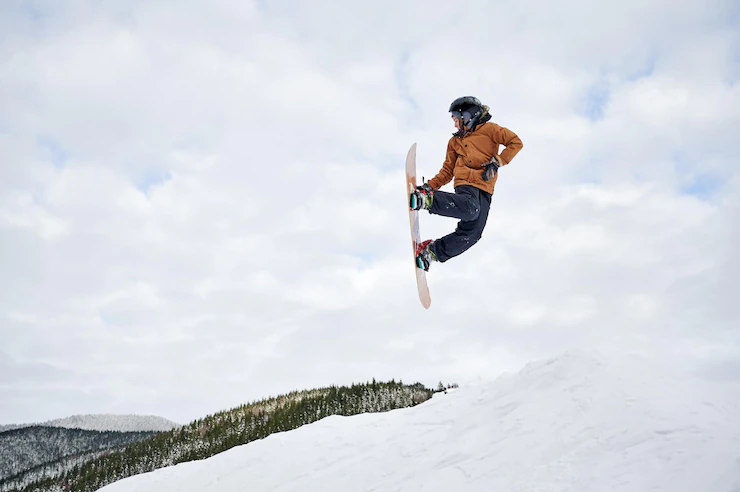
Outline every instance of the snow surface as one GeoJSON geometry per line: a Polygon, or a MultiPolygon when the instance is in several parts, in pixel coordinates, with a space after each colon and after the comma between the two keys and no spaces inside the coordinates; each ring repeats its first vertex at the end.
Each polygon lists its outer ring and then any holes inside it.
{"type": "Polygon", "coordinates": [[[146,432],[150,431],[159,432],[168,431],[181,425],[158,416],[127,415],[99,414],[94,415],[78,415],[36,424],[11,425],[0,428],[0,432],[15,429],[33,426],[58,427],[64,428],[100,431],[139,432],[146,432]]]}
{"type": "Polygon", "coordinates": [[[105,492],[324,491],[593,491],[740,492],[740,392],[735,384],[719,386],[665,372],[648,361],[633,357],[607,358],[601,355],[571,352],[557,358],[525,366],[519,373],[502,376],[493,382],[438,395],[420,406],[385,413],[326,418],[316,423],[235,448],[208,459],[182,464],[123,480],[100,489],[105,492]]]}

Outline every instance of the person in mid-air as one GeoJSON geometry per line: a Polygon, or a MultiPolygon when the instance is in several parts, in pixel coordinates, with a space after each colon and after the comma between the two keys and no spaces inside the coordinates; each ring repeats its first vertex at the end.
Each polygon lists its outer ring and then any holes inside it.
{"type": "Polygon", "coordinates": [[[416,250],[416,264],[427,272],[432,261],[444,262],[466,251],[480,239],[487,220],[499,168],[508,164],[523,147],[522,141],[515,133],[490,121],[489,107],[482,104],[476,97],[466,96],[454,100],[449,109],[457,131],[448,142],[446,158],[439,173],[410,194],[410,208],[414,210],[427,210],[432,214],[460,219],[454,232],[441,238],[420,243],[416,250]],[[454,193],[439,191],[441,187],[454,179],[454,193]],[[499,145],[506,147],[499,155],[499,145]]]}

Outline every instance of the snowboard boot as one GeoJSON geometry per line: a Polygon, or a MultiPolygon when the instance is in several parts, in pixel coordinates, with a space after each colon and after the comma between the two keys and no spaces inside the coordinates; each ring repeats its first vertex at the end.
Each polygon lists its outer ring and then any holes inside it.
{"type": "Polygon", "coordinates": [[[428,240],[418,244],[416,250],[416,263],[418,268],[428,271],[431,262],[437,261],[437,257],[431,249],[431,245],[433,244],[433,240],[428,240]]]}
{"type": "Polygon", "coordinates": [[[410,200],[409,205],[412,210],[420,210],[422,209],[427,210],[431,208],[433,200],[433,191],[429,191],[422,188],[419,188],[410,194],[410,200]]]}

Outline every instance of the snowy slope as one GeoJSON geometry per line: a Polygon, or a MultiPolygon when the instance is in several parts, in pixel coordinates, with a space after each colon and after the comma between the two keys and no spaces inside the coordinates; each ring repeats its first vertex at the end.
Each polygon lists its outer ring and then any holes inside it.
{"type": "Polygon", "coordinates": [[[101,489],[106,492],[185,491],[213,492],[260,491],[487,491],[601,491],[740,492],[740,393],[737,386],[711,387],[705,383],[663,373],[646,361],[634,358],[617,359],[578,352],[527,366],[517,374],[503,376],[492,383],[439,395],[420,406],[381,414],[367,414],[351,417],[334,417],[231,450],[204,461],[186,463],[120,481],[101,489]]]}

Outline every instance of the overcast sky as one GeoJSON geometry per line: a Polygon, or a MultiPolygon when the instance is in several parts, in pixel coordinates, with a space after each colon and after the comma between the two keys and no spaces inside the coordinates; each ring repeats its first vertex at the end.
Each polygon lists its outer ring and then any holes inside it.
{"type": "MultiPolygon", "coordinates": [[[[652,353],[708,379],[740,380],[740,5],[732,0],[525,1],[207,1],[9,0],[0,9],[0,424],[34,422],[81,413],[138,413],[159,415],[182,423],[245,402],[296,389],[380,379],[468,384],[491,379],[531,361],[573,348],[652,353]],[[525,147],[500,174],[484,238],[466,254],[430,269],[432,308],[424,311],[417,297],[406,211],[404,160],[410,145],[418,142],[418,173],[429,179],[439,172],[452,131],[449,102],[462,95],[475,95],[491,108],[492,120],[520,135],[525,147]]],[[[455,220],[421,213],[422,237],[435,238],[454,230],[455,220]]]]}

